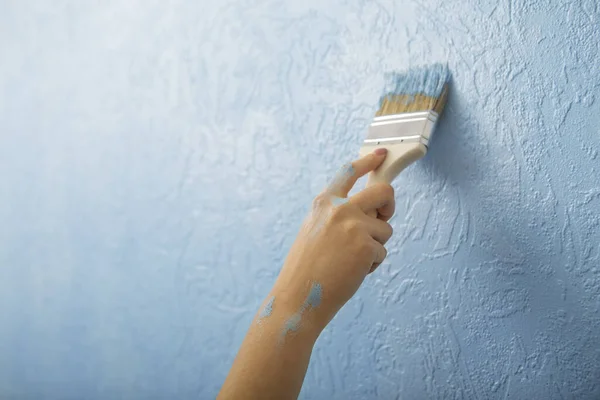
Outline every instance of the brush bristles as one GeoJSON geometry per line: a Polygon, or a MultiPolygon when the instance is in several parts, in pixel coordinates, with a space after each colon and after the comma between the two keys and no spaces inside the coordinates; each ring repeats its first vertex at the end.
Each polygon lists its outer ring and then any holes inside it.
{"type": "Polygon", "coordinates": [[[425,111],[435,111],[438,115],[442,113],[447,99],[448,90],[449,72],[446,66],[438,64],[427,67],[414,68],[402,74],[396,74],[388,76],[389,82],[387,92],[381,99],[380,109],[377,111],[376,116],[381,116],[405,113],[425,111]]]}

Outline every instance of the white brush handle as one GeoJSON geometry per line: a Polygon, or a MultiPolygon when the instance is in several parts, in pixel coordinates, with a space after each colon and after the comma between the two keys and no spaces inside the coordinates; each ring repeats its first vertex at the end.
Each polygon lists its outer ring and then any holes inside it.
{"type": "MultiPolygon", "coordinates": [[[[394,179],[398,176],[400,172],[410,165],[424,156],[427,151],[427,147],[421,143],[417,142],[407,143],[402,143],[388,144],[384,146],[379,146],[375,148],[385,147],[388,151],[387,155],[383,163],[375,170],[368,175],[367,187],[380,182],[391,184],[394,179]]],[[[374,150],[374,146],[362,146],[360,150],[360,156],[362,157],[368,154],[374,150]]],[[[376,218],[376,210],[369,215],[376,218]]]]}

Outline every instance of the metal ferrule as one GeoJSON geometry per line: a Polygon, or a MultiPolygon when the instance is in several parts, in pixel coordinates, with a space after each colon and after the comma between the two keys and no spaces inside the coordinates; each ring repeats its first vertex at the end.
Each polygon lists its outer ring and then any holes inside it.
{"type": "Polygon", "coordinates": [[[364,142],[364,145],[371,145],[375,146],[380,145],[400,143],[421,143],[426,146],[428,146],[431,133],[439,116],[435,111],[430,111],[405,113],[375,117],[369,128],[367,137],[364,142]]]}

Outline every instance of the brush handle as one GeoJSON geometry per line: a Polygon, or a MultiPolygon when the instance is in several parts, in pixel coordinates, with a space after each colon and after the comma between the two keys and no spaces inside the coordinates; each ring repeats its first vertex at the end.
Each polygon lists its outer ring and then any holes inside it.
{"type": "MultiPolygon", "coordinates": [[[[396,143],[378,147],[384,147],[389,151],[383,163],[375,170],[368,175],[367,187],[380,182],[391,184],[394,179],[407,167],[424,156],[428,149],[422,143],[396,143]]],[[[363,146],[360,150],[361,157],[373,151],[373,146],[363,146]]],[[[375,210],[368,215],[377,217],[375,210]]]]}

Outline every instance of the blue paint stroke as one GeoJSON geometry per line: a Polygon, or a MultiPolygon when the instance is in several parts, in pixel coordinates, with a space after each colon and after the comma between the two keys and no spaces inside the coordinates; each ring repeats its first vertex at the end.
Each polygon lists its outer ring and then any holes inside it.
{"type": "Polygon", "coordinates": [[[441,95],[444,85],[450,81],[450,74],[447,64],[437,63],[432,65],[409,68],[409,71],[389,73],[385,75],[386,83],[384,93],[380,100],[381,103],[386,97],[396,95],[415,95],[419,94],[432,97],[438,97],[441,95]]]}
{"type": "Polygon", "coordinates": [[[273,305],[275,298],[274,296],[271,296],[268,301],[263,308],[259,315],[260,319],[268,317],[272,314],[273,306],[273,305]]]}

